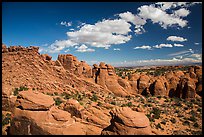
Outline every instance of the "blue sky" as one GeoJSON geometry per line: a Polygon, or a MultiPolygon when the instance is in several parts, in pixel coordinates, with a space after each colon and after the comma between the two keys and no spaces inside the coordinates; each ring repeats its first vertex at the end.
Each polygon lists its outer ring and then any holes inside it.
{"type": "Polygon", "coordinates": [[[2,42],[8,46],[18,45],[27,46],[39,46],[41,54],[47,53],[53,57],[53,61],[57,59],[58,54],[72,54],[80,60],[84,60],[91,65],[95,63],[104,62],[117,66],[129,66],[152,65],[161,65],[193,63],[202,63],[202,3],[176,2],[162,2],[158,3],[142,2],[57,2],[2,2],[2,42]]]}

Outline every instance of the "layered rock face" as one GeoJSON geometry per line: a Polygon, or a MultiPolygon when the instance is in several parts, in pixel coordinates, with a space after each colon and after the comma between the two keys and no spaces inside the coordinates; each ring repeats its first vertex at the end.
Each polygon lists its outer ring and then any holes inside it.
{"type": "Polygon", "coordinates": [[[103,135],[154,135],[154,134],[151,129],[150,125],[149,120],[145,115],[145,114],[140,112],[136,112],[127,107],[118,107],[120,108],[116,108],[110,111],[111,117],[112,115],[111,124],[107,128],[103,129],[102,134],[103,135]]]}
{"type": "MultiPolygon", "coordinates": [[[[30,89],[36,90],[40,92],[47,92],[52,93],[56,92],[60,93],[65,92],[70,93],[74,93],[78,91],[100,91],[101,93],[106,92],[112,92],[97,84],[82,79],[64,68],[63,61],[52,61],[50,56],[45,54],[40,55],[38,52],[39,47],[30,47],[26,48],[21,46],[15,46],[7,47],[2,44],[2,99],[4,103],[3,108],[5,110],[13,108],[13,100],[15,103],[15,96],[13,96],[15,88],[19,88],[21,86],[25,86],[30,89]]],[[[83,62],[79,62],[77,63],[82,64],[81,74],[85,76],[91,76],[91,71],[92,71],[90,66],[83,62]],[[85,68],[83,71],[83,67],[85,68]]],[[[69,62],[67,68],[74,70],[71,67],[70,60],[77,62],[75,57],[69,55],[65,61],[69,62]]],[[[67,56],[63,56],[64,58],[67,56]]]]}
{"type": "Polygon", "coordinates": [[[16,107],[14,110],[13,114],[14,116],[11,122],[11,126],[10,133],[12,135],[85,135],[100,134],[102,129],[92,125],[85,123],[77,121],[77,119],[71,116],[69,112],[59,109],[55,106],[54,105],[54,101],[50,96],[42,94],[43,93],[28,91],[22,91],[16,102],[16,107]],[[28,94],[30,94],[33,96],[28,96],[28,94]]]}
{"type": "Polygon", "coordinates": [[[72,73],[73,73],[78,76],[82,76],[82,75],[89,78],[92,77],[92,70],[91,66],[90,66],[84,61],[78,61],[76,57],[70,54],[65,54],[67,55],[60,55],[58,56],[58,60],[66,70],[68,70],[72,73]]]}
{"type": "Polygon", "coordinates": [[[98,76],[97,79],[97,83],[102,86],[113,92],[115,95],[122,96],[127,96],[129,93],[129,91],[126,91],[118,82],[119,77],[115,74],[114,69],[114,67],[108,64],[106,64],[103,62],[101,62],[97,71],[96,71],[98,76]]]}
{"type": "Polygon", "coordinates": [[[144,95],[161,95],[173,97],[174,96],[186,98],[193,98],[197,92],[197,94],[201,95],[202,87],[202,67],[198,66],[193,67],[189,68],[189,72],[185,74],[182,71],[168,72],[163,76],[158,77],[154,77],[144,74],[131,74],[127,79],[123,79],[117,76],[114,70],[114,67],[108,64],[102,62],[98,65],[94,63],[93,68],[84,61],[80,61],[74,56],[70,54],[63,55],[59,55],[57,61],[51,61],[52,57],[46,54],[39,55],[38,51],[39,47],[30,47],[26,48],[21,46],[13,46],[8,48],[2,43],[2,60],[3,92],[7,92],[8,97],[11,93],[8,93],[14,88],[22,85],[26,85],[30,88],[37,88],[42,91],[45,90],[53,92],[57,90],[60,92],[66,91],[66,92],[70,91],[75,92],[78,90],[87,90],[86,87],[90,90],[104,91],[104,89],[109,92],[113,92],[115,95],[122,96],[141,94],[144,95]],[[186,77],[189,81],[183,89],[185,82],[182,82],[183,77],[186,77]],[[16,70],[12,70],[12,67],[15,65],[16,70]],[[9,76],[7,70],[10,70],[9,76]],[[91,82],[88,82],[88,79],[91,79],[91,82]],[[103,90],[99,90],[102,86],[103,90]],[[94,85],[92,86],[86,86],[88,85],[94,85]],[[179,95],[181,94],[187,94],[185,95],[179,95]],[[86,78],[82,79],[79,78],[86,78]]]}

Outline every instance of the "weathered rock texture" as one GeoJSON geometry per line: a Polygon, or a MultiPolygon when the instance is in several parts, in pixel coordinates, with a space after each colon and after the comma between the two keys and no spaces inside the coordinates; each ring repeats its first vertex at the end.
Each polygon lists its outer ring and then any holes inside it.
{"type": "Polygon", "coordinates": [[[145,115],[145,114],[140,112],[136,112],[127,107],[123,107],[121,108],[117,108],[113,109],[110,113],[112,117],[111,121],[111,125],[104,129],[103,128],[102,135],[151,135],[155,134],[151,131],[151,128],[149,124],[149,120],[145,115]]]}

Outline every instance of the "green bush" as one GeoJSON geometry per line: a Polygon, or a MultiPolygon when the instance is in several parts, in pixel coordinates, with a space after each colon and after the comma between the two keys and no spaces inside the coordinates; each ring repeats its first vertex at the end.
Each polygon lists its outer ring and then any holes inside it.
{"type": "Polygon", "coordinates": [[[83,96],[77,92],[78,93],[74,94],[73,98],[78,101],[79,101],[83,100],[83,96]]]}
{"type": "Polygon", "coordinates": [[[54,97],[55,105],[59,106],[62,102],[62,100],[58,97],[56,98],[55,99],[54,97]]]}
{"type": "Polygon", "coordinates": [[[25,86],[20,86],[20,88],[15,88],[13,94],[14,92],[14,96],[17,96],[19,93],[19,91],[25,91],[29,89],[30,88],[28,88],[25,86]]]}
{"type": "Polygon", "coordinates": [[[190,122],[187,120],[186,120],[181,124],[186,125],[190,125],[190,122]]]}
{"type": "Polygon", "coordinates": [[[175,118],[171,118],[170,120],[172,123],[176,123],[176,119],[175,118]]]}
{"type": "Polygon", "coordinates": [[[155,119],[159,119],[160,118],[161,110],[158,108],[154,107],[152,111],[152,112],[154,115],[154,117],[155,119]]]}
{"type": "Polygon", "coordinates": [[[14,92],[14,96],[16,96],[20,93],[19,92],[18,88],[15,88],[14,92]]]}
{"type": "Polygon", "coordinates": [[[190,121],[195,122],[196,120],[195,116],[191,116],[189,119],[190,121]]]}
{"type": "Polygon", "coordinates": [[[199,127],[198,123],[196,121],[193,126],[197,128],[198,127],[199,127]]]}
{"type": "Polygon", "coordinates": [[[57,97],[58,93],[59,92],[54,92],[54,96],[55,94],[57,97]]]}
{"type": "Polygon", "coordinates": [[[102,106],[102,103],[100,102],[98,102],[97,106],[102,106]]]}
{"type": "Polygon", "coordinates": [[[159,122],[156,126],[157,130],[159,128],[161,128],[161,124],[159,122]]]}
{"type": "Polygon", "coordinates": [[[11,118],[11,114],[7,113],[6,116],[2,115],[2,127],[10,123],[11,118]]]}
{"type": "Polygon", "coordinates": [[[62,95],[64,99],[70,99],[71,97],[68,93],[64,92],[62,94],[61,92],[61,97],[62,95]]]}
{"type": "Polygon", "coordinates": [[[161,96],[157,96],[158,99],[161,99],[161,96]]]}
{"type": "Polygon", "coordinates": [[[197,109],[198,112],[202,112],[202,109],[200,108],[197,109]]]}
{"type": "Polygon", "coordinates": [[[116,103],[117,102],[113,101],[109,104],[116,105],[116,103]]]}
{"type": "Polygon", "coordinates": [[[133,106],[132,105],[132,102],[128,102],[127,105],[129,107],[133,106]]]}
{"type": "Polygon", "coordinates": [[[46,92],[48,93],[45,94],[52,96],[54,95],[51,93],[46,92]]]}
{"type": "Polygon", "coordinates": [[[95,93],[94,93],[92,97],[91,98],[92,101],[96,102],[98,99],[98,98],[95,93]]]}

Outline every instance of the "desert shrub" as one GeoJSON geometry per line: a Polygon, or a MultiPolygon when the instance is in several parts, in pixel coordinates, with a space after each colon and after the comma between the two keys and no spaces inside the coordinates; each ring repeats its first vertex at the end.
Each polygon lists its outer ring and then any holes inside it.
{"type": "Polygon", "coordinates": [[[158,108],[154,107],[152,111],[152,112],[154,115],[154,117],[155,119],[159,119],[160,118],[161,110],[158,108]]]}
{"type": "Polygon", "coordinates": [[[18,88],[15,88],[14,91],[14,96],[17,96],[19,93],[18,88]]]}
{"type": "Polygon", "coordinates": [[[30,88],[28,88],[25,86],[20,86],[19,88],[15,88],[13,92],[14,96],[17,96],[19,93],[19,91],[25,91],[29,89],[30,88]]]}
{"type": "Polygon", "coordinates": [[[58,97],[56,98],[55,99],[54,97],[55,105],[59,106],[62,102],[62,100],[58,97]]]}
{"type": "Polygon", "coordinates": [[[161,99],[161,96],[157,96],[158,99],[161,99]]]}
{"type": "Polygon", "coordinates": [[[19,91],[25,91],[29,89],[30,88],[28,88],[25,86],[20,86],[19,91]]]}
{"type": "Polygon", "coordinates": [[[109,104],[116,105],[116,103],[117,102],[113,101],[109,104]]]}
{"type": "Polygon", "coordinates": [[[54,92],[54,95],[58,95],[58,92],[54,92]]]}
{"type": "Polygon", "coordinates": [[[83,106],[83,102],[79,102],[81,106],[82,104],[83,106]]]}
{"type": "Polygon", "coordinates": [[[2,126],[4,126],[10,123],[11,118],[11,114],[7,113],[6,116],[3,116],[2,114],[2,126]]]}
{"type": "Polygon", "coordinates": [[[170,120],[172,123],[176,123],[176,119],[175,118],[171,118],[170,120]]]}
{"type": "Polygon", "coordinates": [[[129,107],[133,106],[132,105],[132,102],[128,102],[127,105],[129,107]]]}
{"type": "Polygon", "coordinates": [[[149,119],[150,122],[155,122],[154,118],[150,116],[152,115],[150,114],[146,114],[146,115],[149,119]]]}
{"type": "Polygon", "coordinates": [[[102,106],[102,103],[100,102],[98,102],[97,106],[102,106]]]}
{"type": "Polygon", "coordinates": [[[202,109],[200,108],[197,109],[198,112],[202,112],[202,109]]]}
{"type": "Polygon", "coordinates": [[[96,102],[98,99],[98,98],[95,93],[94,93],[91,98],[92,101],[96,102]]]}
{"type": "Polygon", "coordinates": [[[187,120],[186,120],[181,124],[186,125],[190,125],[190,122],[187,120]]]}
{"type": "Polygon", "coordinates": [[[197,128],[198,127],[199,127],[198,123],[196,122],[192,125],[197,128]]]}
{"type": "Polygon", "coordinates": [[[191,131],[191,134],[194,135],[203,135],[203,132],[201,131],[191,131]]]}
{"type": "Polygon", "coordinates": [[[196,116],[196,112],[193,110],[191,110],[190,113],[192,116],[196,116]]]}
{"type": "Polygon", "coordinates": [[[179,110],[177,109],[176,108],[175,113],[179,113],[179,110]]]}
{"type": "Polygon", "coordinates": [[[161,122],[161,124],[166,125],[166,121],[167,122],[164,118],[161,122]]]}
{"type": "Polygon", "coordinates": [[[148,104],[148,107],[152,107],[152,104],[148,104]]]}
{"type": "Polygon", "coordinates": [[[188,107],[184,107],[185,110],[188,110],[188,107]]]}
{"type": "Polygon", "coordinates": [[[51,93],[46,92],[48,93],[45,94],[52,96],[54,95],[51,93]]]}
{"type": "Polygon", "coordinates": [[[157,130],[159,128],[161,128],[161,124],[159,122],[156,126],[157,130]]]}
{"type": "Polygon", "coordinates": [[[61,97],[62,95],[64,99],[70,99],[71,97],[68,93],[64,92],[62,94],[61,92],[61,97]]]}
{"type": "Polygon", "coordinates": [[[73,98],[78,101],[79,101],[83,100],[83,96],[77,92],[78,93],[74,94],[73,98]]]}
{"type": "Polygon", "coordinates": [[[132,105],[133,107],[132,102],[129,102],[125,104],[120,105],[122,106],[120,107],[125,107],[126,106],[131,107],[132,105]]]}
{"type": "Polygon", "coordinates": [[[193,106],[193,103],[191,102],[190,102],[186,105],[190,108],[194,107],[193,106]]]}
{"type": "Polygon", "coordinates": [[[189,119],[190,121],[195,122],[196,120],[195,116],[191,116],[189,119]]]}

